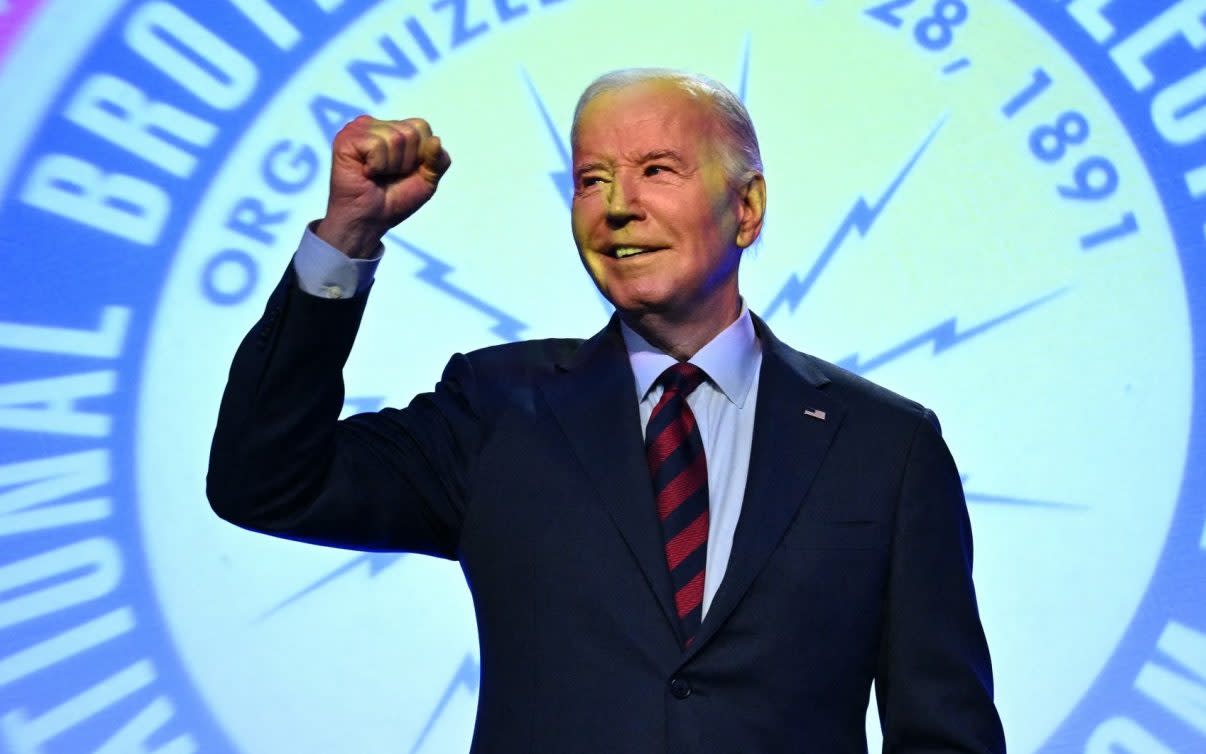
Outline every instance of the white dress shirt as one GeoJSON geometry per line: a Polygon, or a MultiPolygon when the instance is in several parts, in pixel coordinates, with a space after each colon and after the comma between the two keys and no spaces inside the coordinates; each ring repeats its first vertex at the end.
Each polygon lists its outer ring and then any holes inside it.
{"type": "MultiPolygon", "coordinates": [[[[740,316],[694,355],[688,361],[703,370],[709,378],[687,396],[687,402],[696,419],[702,439],[708,472],[709,526],[702,611],[705,616],[727,568],[735,530],[740,516],[748,472],[762,354],[748,309],[743,306],[740,316]]],[[[646,427],[653,409],[664,390],[655,382],[664,370],[676,363],[676,359],[659,350],[622,322],[621,329],[634,375],[642,427],[646,427]]]]}
{"type": "MultiPolygon", "coordinates": [[[[701,433],[708,471],[709,525],[702,611],[705,616],[726,570],[745,492],[752,439],[762,353],[748,309],[744,305],[738,318],[688,360],[705,372],[709,377],[686,398],[701,433]]],[[[373,259],[351,259],[318,237],[307,227],[292,261],[300,289],[309,294],[326,298],[349,298],[371,282],[381,257],[381,249],[373,259]]],[[[663,389],[655,381],[676,359],[658,350],[624,323],[620,325],[633,373],[642,427],[646,426],[663,389]]]]}

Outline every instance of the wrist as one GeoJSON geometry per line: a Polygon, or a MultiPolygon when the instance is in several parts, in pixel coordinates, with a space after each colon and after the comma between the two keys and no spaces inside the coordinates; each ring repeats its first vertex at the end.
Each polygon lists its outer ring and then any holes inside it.
{"type": "Polygon", "coordinates": [[[345,222],[328,215],[319,221],[313,231],[318,237],[350,258],[363,259],[374,257],[384,233],[364,222],[345,222]]]}

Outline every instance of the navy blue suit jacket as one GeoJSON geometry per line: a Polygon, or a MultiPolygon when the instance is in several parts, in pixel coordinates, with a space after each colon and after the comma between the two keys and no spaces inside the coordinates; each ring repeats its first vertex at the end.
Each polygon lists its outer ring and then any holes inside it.
{"type": "Polygon", "coordinates": [[[727,571],[693,646],[682,649],[643,448],[631,370],[616,320],[588,341],[561,339],[507,344],[453,357],[433,392],[419,395],[408,407],[337,420],[343,400],[342,372],[367,296],[333,302],[305,295],[288,272],[234,359],[212,447],[208,494],[219,515],[241,526],[282,536],[344,547],[422,552],[460,561],[471,591],[479,626],[481,682],[473,752],[845,753],[865,751],[864,720],[873,678],[888,752],[1003,752],[1003,733],[993,702],[990,661],[973,594],[970,526],[958,474],[929,410],[785,345],[755,318],[764,352],[747,489],[727,571]]]}

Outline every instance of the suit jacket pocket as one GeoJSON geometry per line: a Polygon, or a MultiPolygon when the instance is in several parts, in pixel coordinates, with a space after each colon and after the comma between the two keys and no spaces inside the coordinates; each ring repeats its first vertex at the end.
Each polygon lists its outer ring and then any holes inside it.
{"type": "Polygon", "coordinates": [[[786,534],[782,546],[793,549],[836,550],[882,550],[888,546],[890,532],[887,524],[874,521],[827,521],[811,519],[804,519],[796,521],[786,534]]]}

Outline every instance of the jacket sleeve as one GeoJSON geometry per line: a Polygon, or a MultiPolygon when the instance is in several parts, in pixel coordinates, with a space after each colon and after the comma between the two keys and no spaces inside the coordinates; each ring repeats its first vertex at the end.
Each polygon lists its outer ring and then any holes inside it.
{"type": "Polygon", "coordinates": [[[954,753],[1001,754],[1006,750],[1002,726],[994,704],[991,662],[977,607],[972,576],[972,545],[970,525],[958,470],[939,432],[937,419],[927,410],[916,426],[901,484],[894,528],[886,616],[877,670],[876,691],[886,754],[954,753]]]}
{"type": "Polygon", "coordinates": [[[265,313],[239,346],[229,373],[211,449],[206,491],[212,507],[220,517],[245,528],[314,543],[370,550],[403,550],[454,558],[465,511],[466,483],[477,443],[478,418],[473,406],[475,375],[467,357],[454,355],[435,391],[417,396],[405,410],[390,409],[338,420],[344,397],[342,370],[351,349],[369,291],[345,300],[327,300],[300,291],[291,266],[269,299],[265,313]]]}

